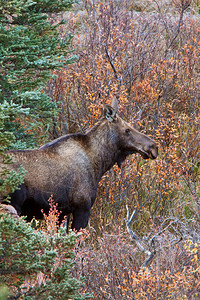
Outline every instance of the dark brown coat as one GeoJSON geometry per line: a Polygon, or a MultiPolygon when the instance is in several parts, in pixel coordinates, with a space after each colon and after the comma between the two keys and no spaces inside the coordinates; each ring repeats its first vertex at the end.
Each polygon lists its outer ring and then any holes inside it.
{"type": "Polygon", "coordinates": [[[16,170],[21,164],[27,172],[25,176],[24,184],[21,185],[20,190],[16,190],[11,196],[11,203],[16,209],[19,214],[27,215],[29,220],[34,216],[37,218],[41,217],[41,209],[48,211],[49,207],[48,200],[51,195],[62,211],[63,216],[72,213],[73,217],[72,228],[78,229],[87,227],[91,207],[95,201],[98,184],[103,174],[108,170],[116,163],[119,165],[124,161],[127,155],[135,153],[140,153],[144,159],[150,158],[153,159],[157,158],[158,150],[156,144],[151,138],[137,131],[117,115],[117,107],[115,102],[112,106],[105,106],[104,115],[95,126],[90,129],[86,134],[71,134],[63,136],[35,150],[27,150],[11,151],[14,162],[12,168],[16,170]]]}

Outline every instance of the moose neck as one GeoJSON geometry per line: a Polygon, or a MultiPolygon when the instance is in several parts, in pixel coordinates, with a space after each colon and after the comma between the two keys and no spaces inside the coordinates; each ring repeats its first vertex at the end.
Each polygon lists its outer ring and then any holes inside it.
{"type": "Polygon", "coordinates": [[[107,171],[117,162],[120,151],[118,148],[117,143],[117,138],[116,134],[113,133],[109,125],[108,121],[103,119],[86,134],[89,138],[90,142],[90,146],[89,155],[90,155],[92,164],[95,172],[95,176],[98,182],[100,180],[103,174],[107,171]]]}

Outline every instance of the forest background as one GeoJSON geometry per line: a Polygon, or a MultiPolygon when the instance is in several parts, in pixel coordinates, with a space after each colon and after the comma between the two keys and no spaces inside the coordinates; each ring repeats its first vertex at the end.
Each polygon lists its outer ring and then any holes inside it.
{"type": "MultiPolygon", "coordinates": [[[[19,26],[31,29],[23,24],[25,15],[19,18],[19,24],[12,23],[18,11],[12,11],[10,5],[4,6],[4,14],[0,15],[8,25],[8,21],[13,24],[11,36],[1,35],[1,42],[5,47],[1,66],[0,147],[1,156],[8,149],[18,149],[38,147],[46,142],[65,134],[79,131],[84,133],[101,117],[103,106],[107,103],[111,103],[114,96],[118,98],[120,106],[120,115],[139,130],[151,136],[159,145],[159,157],[154,161],[145,161],[138,155],[130,156],[120,169],[116,165],[101,180],[96,201],[92,210],[88,227],[78,238],[78,243],[75,249],[75,266],[69,268],[71,276],[78,278],[85,276],[85,285],[81,289],[82,293],[93,293],[95,299],[199,299],[200,293],[200,229],[199,225],[200,217],[200,97],[200,1],[181,0],[165,1],[81,1],[72,5],[70,1],[53,1],[51,6],[45,1],[38,1],[34,13],[42,13],[43,17],[30,19],[30,9],[25,22],[34,21],[29,37],[35,36],[34,42],[21,41],[24,34],[19,30],[19,26]],[[128,232],[127,211],[134,212],[131,225],[132,232],[128,232]],[[22,49],[21,60],[15,59],[22,49]],[[15,55],[10,55],[8,51],[15,51],[15,55]],[[43,36],[42,42],[43,48],[39,47],[43,36]]],[[[9,173],[5,170],[2,177],[0,193],[4,196],[13,189],[24,177],[23,169],[19,175],[9,173]]],[[[24,3],[31,6],[32,1],[15,0],[17,10],[24,3]]],[[[53,229],[58,231],[55,219],[53,229]]]]}

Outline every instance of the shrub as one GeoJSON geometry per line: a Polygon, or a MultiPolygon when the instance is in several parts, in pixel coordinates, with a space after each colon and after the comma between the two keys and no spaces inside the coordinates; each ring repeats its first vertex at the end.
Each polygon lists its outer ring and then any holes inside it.
{"type": "Polygon", "coordinates": [[[15,298],[26,299],[85,299],[80,293],[79,289],[82,283],[78,280],[72,277],[69,272],[73,264],[75,255],[73,250],[76,243],[76,234],[73,232],[66,236],[64,227],[53,226],[50,231],[49,229],[43,230],[40,228],[36,230],[33,228],[31,223],[26,223],[24,218],[13,219],[11,215],[2,214],[0,220],[0,281],[3,285],[1,288],[2,291],[7,292],[6,287],[9,288],[9,299],[15,298]]]}

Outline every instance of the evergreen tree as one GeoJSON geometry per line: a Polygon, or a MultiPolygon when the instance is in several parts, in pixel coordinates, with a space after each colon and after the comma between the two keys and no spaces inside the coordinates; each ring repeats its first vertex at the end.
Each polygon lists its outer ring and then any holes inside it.
{"type": "Polygon", "coordinates": [[[25,222],[22,218],[15,219],[10,215],[1,214],[0,219],[0,294],[2,294],[2,300],[7,299],[80,299],[84,299],[86,295],[82,296],[79,291],[82,283],[75,278],[70,274],[70,270],[73,264],[74,252],[73,250],[75,246],[77,235],[73,232],[67,235],[65,233],[65,228],[61,227],[56,230],[51,230],[51,232],[44,230],[34,230],[30,223],[25,222]],[[5,296],[3,298],[3,292],[5,296]]]}
{"type": "MultiPolygon", "coordinates": [[[[32,146],[35,140],[31,138],[30,130],[35,131],[37,127],[42,126],[42,128],[49,126],[52,121],[52,116],[54,113],[55,105],[44,92],[44,84],[49,80],[52,75],[50,71],[65,66],[73,61],[75,57],[66,58],[70,50],[71,35],[64,39],[59,39],[58,26],[63,23],[63,19],[55,25],[51,24],[48,14],[65,11],[72,7],[74,0],[33,0],[0,0],[0,97],[0,103],[4,103],[5,99],[9,104],[12,102],[25,108],[29,108],[29,115],[27,119],[23,117],[24,125],[20,127],[21,123],[21,116],[16,120],[16,124],[13,125],[12,130],[18,141],[16,148],[32,146]]],[[[32,131],[32,138],[34,134],[32,131]]]]}
{"type": "Polygon", "coordinates": [[[20,168],[20,171],[17,173],[13,171],[9,171],[6,166],[11,163],[11,159],[9,155],[5,151],[10,147],[12,147],[17,144],[14,134],[13,127],[17,130],[17,125],[15,121],[21,114],[28,115],[28,110],[23,108],[18,105],[11,102],[4,101],[0,106],[0,157],[4,163],[0,167],[0,200],[9,193],[14,192],[15,189],[23,180],[25,173],[23,168],[20,168]]]}
{"type": "MultiPolygon", "coordinates": [[[[59,37],[58,27],[65,22],[62,20],[55,25],[51,24],[50,14],[55,13],[57,14],[69,10],[72,6],[75,0],[0,0],[0,157],[6,149],[20,149],[32,147],[37,144],[38,140],[44,138],[44,134],[48,129],[52,122],[52,118],[56,111],[56,105],[45,92],[45,84],[53,76],[51,71],[66,66],[77,58],[71,55],[70,45],[72,36],[69,34],[64,40],[59,37]]],[[[3,174],[0,178],[0,195],[2,194],[1,190],[8,191],[4,188],[9,185],[16,187],[23,178],[22,173],[14,185],[16,177],[13,173],[11,176],[3,168],[3,174]]]]}

